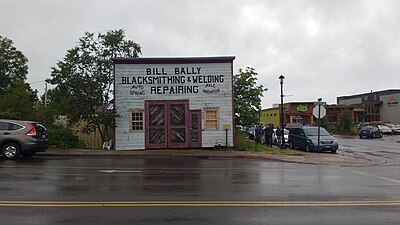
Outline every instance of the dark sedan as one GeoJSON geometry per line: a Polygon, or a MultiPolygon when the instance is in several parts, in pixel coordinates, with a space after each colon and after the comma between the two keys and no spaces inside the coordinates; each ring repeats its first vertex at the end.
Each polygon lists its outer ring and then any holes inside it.
{"type": "Polygon", "coordinates": [[[361,128],[359,132],[359,137],[362,138],[381,138],[382,136],[382,134],[378,127],[372,126],[365,126],[361,128]]]}

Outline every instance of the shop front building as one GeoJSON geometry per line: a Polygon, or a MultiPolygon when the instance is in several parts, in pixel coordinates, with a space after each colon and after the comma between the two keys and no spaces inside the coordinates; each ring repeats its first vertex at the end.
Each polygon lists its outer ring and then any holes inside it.
{"type": "MultiPolygon", "coordinates": [[[[288,124],[295,124],[293,123],[302,124],[314,124],[314,118],[312,112],[314,106],[314,102],[292,102],[283,104],[283,109],[284,115],[283,117],[285,126],[288,124]]],[[[280,105],[275,105],[275,107],[261,110],[260,117],[260,122],[267,124],[273,124],[275,127],[280,126],[280,105]]]]}
{"type": "Polygon", "coordinates": [[[396,124],[400,124],[400,107],[399,103],[400,95],[400,89],[387,89],[389,90],[378,91],[361,94],[347,96],[343,96],[337,97],[337,104],[343,106],[353,106],[365,108],[365,112],[362,119],[362,122],[366,122],[381,121],[388,122],[396,124]]]}
{"type": "Polygon", "coordinates": [[[117,113],[115,135],[115,150],[167,149],[194,148],[205,148],[219,146],[233,146],[234,123],[233,86],[233,61],[235,57],[201,57],[179,58],[148,58],[126,59],[113,59],[115,79],[115,97],[114,106],[117,113]]]}
{"type": "MultiPolygon", "coordinates": [[[[291,124],[314,125],[319,122],[313,114],[313,109],[315,106],[315,102],[291,102],[289,103],[285,103],[283,108],[284,114],[284,123],[287,128],[290,128],[291,124]]],[[[350,118],[352,118],[354,123],[358,123],[363,122],[365,111],[363,107],[349,106],[325,105],[326,111],[326,117],[328,124],[330,128],[338,128],[340,119],[340,115],[343,111],[349,113],[350,118]]],[[[260,122],[263,124],[271,124],[275,127],[280,126],[280,109],[279,105],[274,105],[274,108],[262,109],[260,115],[260,122]]]]}

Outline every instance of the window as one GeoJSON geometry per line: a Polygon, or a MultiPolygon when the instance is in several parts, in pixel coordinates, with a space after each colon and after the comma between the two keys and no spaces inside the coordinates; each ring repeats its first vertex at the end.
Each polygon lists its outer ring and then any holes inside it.
{"type": "Polygon", "coordinates": [[[338,122],[337,117],[337,115],[328,115],[328,122],[338,122]]]}
{"type": "Polygon", "coordinates": [[[17,124],[5,122],[0,122],[0,130],[7,130],[12,131],[21,129],[25,128],[22,126],[17,124]]]}
{"type": "Polygon", "coordinates": [[[218,109],[204,109],[205,115],[205,128],[208,129],[218,129],[218,109]]]}
{"type": "Polygon", "coordinates": [[[144,110],[131,110],[130,113],[131,130],[134,131],[144,130],[144,110]]]}
{"type": "Polygon", "coordinates": [[[0,122],[0,130],[9,130],[9,123],[4,122],[0,122]]]}

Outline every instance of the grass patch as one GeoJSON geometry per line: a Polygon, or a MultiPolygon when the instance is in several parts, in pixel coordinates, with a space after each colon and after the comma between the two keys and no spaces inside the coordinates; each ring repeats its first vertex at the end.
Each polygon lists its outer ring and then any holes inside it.
{"type": "Polygon", "coordinates": [[[248,139],[246,133],[242,132],[237,132],[235,136],[235,144],[234,151],[243,151],[251,153],[263,153],[267,154],[286,155],[302,155],[302,154],[279,149],[277,148],[273,148],[263,145],[257,144],[253,141],[248,139]]]}

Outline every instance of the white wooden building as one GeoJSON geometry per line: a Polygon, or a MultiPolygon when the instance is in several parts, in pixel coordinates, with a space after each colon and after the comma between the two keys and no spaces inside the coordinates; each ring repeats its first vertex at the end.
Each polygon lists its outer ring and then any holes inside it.
{"type": "Polygon", "coordinates": [[[221,146],[233,146],[234,128],[233,79],[233,56],[225,57],[201,57],[179,58],[143,58],[129,59],[123,58],[113,59],[115,79],[115,97],[114,106],[119,116],[116,120],[114,144],[116,150],[130,150],[180,148],[199,148],[221,146]]]}

